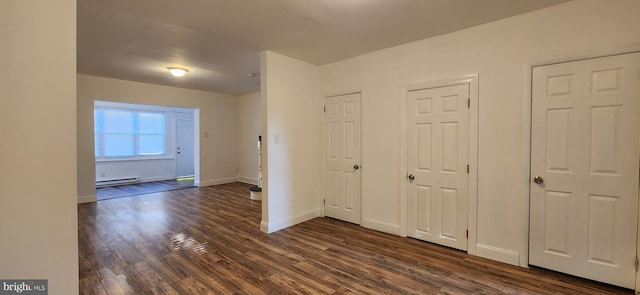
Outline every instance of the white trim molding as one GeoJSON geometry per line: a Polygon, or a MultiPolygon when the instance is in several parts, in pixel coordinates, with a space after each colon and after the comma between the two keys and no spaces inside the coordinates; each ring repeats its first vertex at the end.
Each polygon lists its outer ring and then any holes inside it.
{"type": "Polygon", "coordinates": [[[257,185],[258,183],[258,179],[256,178],[249,177],[243,176],[238,176],[237,181],[248,184],[257,185]]]}
{"type": "Polygon", "coordinates": [[[196,181],[195,180],[194,185],[200,187],[204,187],[209,186],[222,184],[231,183],[238,181],[239,180],[235,177],[231,177],[229,178],[223,178],[210,180],[204,181],[196,181]]]}
{"type": "Polygon", "coordinates": [[[397,235],[406,236],[401,234],[401,226],[398,224],[387,222],[376,220],[365,218],[364,218],[362,222],[361,226],[366,228],[391,234],[397,235]]]}
{"type": "Polygon", "coordinates": [[[92,195],[78,196],[77,201],[78,204],[86,203],[90,203],[98,201],[97,200],[97,196],[94,194],[92,195]]]}
{"type": "Polygon", "coordinates": [[[314,209],[294,216],[289,218],[286,218],[279,220],[267,222],[263,220],[260,225],[260,229],[264,232],[269,234],[288,227],[319,217],[321,213],[319,209],[314,209]]]}
{"type": "Polygon", "coordinates": [[[520,256],[521,256],[519,252],[500,248],[483,244],[476,244],[476,252],[477,256],[509,264],[513,265],[518,266],[520,261],[520,256]]]}

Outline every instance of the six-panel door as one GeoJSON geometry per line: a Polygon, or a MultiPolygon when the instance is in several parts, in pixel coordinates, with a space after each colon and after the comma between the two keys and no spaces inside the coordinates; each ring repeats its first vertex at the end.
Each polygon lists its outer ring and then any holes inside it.
{"type": "Polygon", "coordinates": [[[325,153],[326,157],[325,180],[325,215],[334,218],[358,224],[361,222],[360,201],[360,93],[341,95],[342,96],[329,97],[325,99],[325,153]]]}
{"type": "Polygon", "coordinates": [[[629,288],[635,288],[635,269],[638,201],[640,106],[640,53],[636,53],[537,67],[533,69],[532,111],[531,177],[539,177],[531,184],[530,203],[530,264],[629,288]]]}
{"type": "Polygon", "coordinates": [[[468,156],[468,114],[469,84],[460,84],[440,87],[414,90],[407,92],[407,145],[409,184],[407,188],[408,194],[408,235],[415,238],[463,250],[467,250],[467,212],[468,176],[467,172],[468,156]]]}

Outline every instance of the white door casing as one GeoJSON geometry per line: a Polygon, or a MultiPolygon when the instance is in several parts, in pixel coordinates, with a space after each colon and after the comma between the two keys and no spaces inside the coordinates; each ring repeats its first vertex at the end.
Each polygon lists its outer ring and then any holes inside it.
{"type": "Polygon", "coordinates": [[[410,90],[406,93],[407,101],[406,123],[407,129],[407,175],[408,179],[407,194],[408,236],[427,241],[467,251],[468,201],[469,177],[467,168],[469,163],[469,123],[470,83],[459,83],[428,88],[410,90]]]}
{"type": "Polygon", "coordinates": [[[360,151],[361,140],[360,119],[361,93],[342,95],[325,98],[325,174],[325,216],[334,218],[357,224],[361,224],[360,151]]]}
{"type": "Polygon", "coordinates": [[[175,132],[176,140],[176,169],[177,177],[192,176],[194,175],[194,144],[195,146],[194,137],[194,120],[186,119],[176,119],[176,134],[175,132]]]}
{"type": "Polygon", "coordinates": [[[530,223],[529,256],[530,264],[628,288],[634,288],[636,276],[634,262],[636,257],[638,204],[640,105],[640,53],[634,53],[537,67],[533,68],[532,104],[531,178],[538,177],[538,183],[530,183],[530,223]]]}

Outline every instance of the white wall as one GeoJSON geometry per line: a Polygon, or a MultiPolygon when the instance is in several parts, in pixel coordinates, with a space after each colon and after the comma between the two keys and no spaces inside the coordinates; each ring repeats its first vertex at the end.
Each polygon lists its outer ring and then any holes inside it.
{"type": "Polygon", "coordinates": [[[138,178],[140,182],[147,182],[169,180],[176,178],[176,162],[175,157],[165,159],[131,160],[118,160],[100,161],[96,162],[96,182],[130,178],[138,178]]]}
{"type": "Polygon", "coordinates": [[[0,162],[0,279],[48,279],[49,294],[78,294],[78,259],[76,181],[76,0],[42,1],[0,0],[0,34],[2,43],[0,82],[0,162]]]}
{"type": "Polygon", "coordinates": [[[236,181],[237,147],[237,101],[235,97],[216,93],[171,87],[114,79],[78,74],[77,78],[78,100],[77,104],[78,144],[78,198],[80,202],[95,201],[95,168],[93,134],[93,110],[94,100],[181,107],[198,109],[195,115],[195,121],[199,123],[199,146],[196,146],[196,164],[196,177],[199,181],[198,185],[203,186],[236,181]]]}
{"type": "Polygon", "coordinates": [[[477,255],[514,264],[526,264],[528,184],[527,142],[529,135],[526,126],[528,118],[528,65],[559,57],[624,47],[640,43],[640,1],[626,0],[612,2],[595,0],[575,1],[465,30],[364,55],[324,66],[325,93],[333,93],[356,89],[363,89],[362,118],[362,166],[367,168],[362,170],[363,219],[395,227],[394,233],[401,234],[406,218],[399,213],[404,196],[400,196],[401,186],[405,180],[399,168],[406,159],[401,159],[402,86],[412,83],[437,80],[479,73],[479,94],[478,217],[476,233],[477,255]]]}
{"type": "Polygon", "coordinates": [[[263,168],[267,175],[263,180],[263,212],[261,229],[266,232],[271,232],[320,216],[321,183],[322,109],[321,81],[320,68],[311,64],[267,51],[261,53],[261,88],[263,115],[262,124],[263,143],[265,155],[263,159],[263,168]]]}
{"type": "Polygon", "coordinates": [[[238,97],[238,176],[239,181],[257,185],[258,156],[257,153],[257,140],[262,131],[261,116],[261,97],[260,92],[256,92],[238,97]]]}

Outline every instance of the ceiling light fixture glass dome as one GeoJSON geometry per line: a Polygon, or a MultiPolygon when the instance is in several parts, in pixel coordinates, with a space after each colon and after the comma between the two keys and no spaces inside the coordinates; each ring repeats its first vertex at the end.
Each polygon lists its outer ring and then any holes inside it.
{"type": "Polygon", "coordinates": [[[187,69],[178,67],[167,67],[167,68],[171,74],[172,75],[175,77],[180,77],[184,76],[187,72],[190,72],[187,69]]]}

